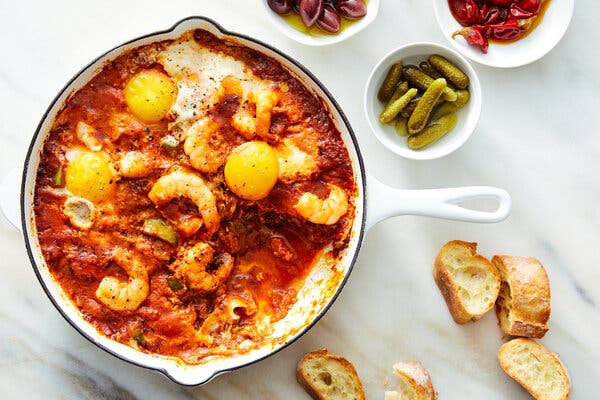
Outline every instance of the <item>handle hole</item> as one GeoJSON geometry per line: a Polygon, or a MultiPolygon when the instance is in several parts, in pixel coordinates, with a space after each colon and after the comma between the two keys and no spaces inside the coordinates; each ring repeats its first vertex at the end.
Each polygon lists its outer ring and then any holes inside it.
{"type": "Polygon", "coordinates": [[[464,208],[476,211],[487,212],[494,212],[498,210],[499,205],[497,197],[490,195],[484,195],[475,198],[471,198],[453,201],[450,203],[458,205],[464,208]]]}

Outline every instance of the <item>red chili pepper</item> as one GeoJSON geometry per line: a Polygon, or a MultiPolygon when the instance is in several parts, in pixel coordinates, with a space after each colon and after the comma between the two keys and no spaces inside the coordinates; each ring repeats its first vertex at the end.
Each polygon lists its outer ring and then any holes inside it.
{"type": "Polygon", "coordinates": [[[513,40],[520,36],[522,32],[522,30],[516,20],[509,20],[504,23],[498,24],[494,24],[484,25],[480,27],[482,34],[487,38],[502,41],[513,40]]]}
{"type": "Polygon", "coordinates": [[[478,23],[480,18],[480,12],[479,7],[475,1],[476,0],[449,0],[449,5],[452,13],[455,18],[460,24],[464,26],[468,26],[473,25],[478,23]]]}
{"type": "Polygon", "coordinates": [[[500,7],[494,6],[488,7],[486,3],[483,4],[480,14],[479,24],[490,24],[498,22],[506,19],[506,11],[499,8],[500,7]]]}
{"type": "Polygon", "coordinates": [[[516,0],[486,0],[490,3],[497,6],[504,7],[509,7],[511,3],[512,3],[516,0]]]}
{"type": "Polygon", "coordinates": [[[481,31],[479,26],[470,26],[462,29],[453,33],[452,36],[453,39],[459,35],[464,37],[468,44],[479,46],[483,53],[487,53],[489,45],[488,39],[483,35],[481,31]]]}
{"type": "Polygon", "coordinates": [[[529,18],[535,15],[535,13],[528,11],[525,10],[520,7],[515,3],[513,3],[509,9],[508,15],[508,19],[520,19],[529,18]]]}
{"type": "Polygon", "coordinates": [[[528,11],[534,14],[536,14],[540,11],[541,7],[541,0],[521,0],[517,2],[519,7],[524,10],[528,11]]]}

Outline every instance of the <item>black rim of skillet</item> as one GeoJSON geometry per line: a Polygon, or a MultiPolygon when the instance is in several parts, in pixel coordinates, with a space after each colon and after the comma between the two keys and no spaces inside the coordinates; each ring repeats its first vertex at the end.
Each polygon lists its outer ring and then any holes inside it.
{"type": "Polygon", "coordinates": [[[243,34],[228,31],[211,19],[203,16],[190,16],[177,22],[169,29],[144,35],[128,41],[105,52],[86,65],[73,76],[58,93],[52,101],[42,117],[33,136],[25,159],[22,178],[20,199],[21,209],[22,230],[27,252],[37,278],[51,302],[67,322],[84,337],[93,344],[114,356],[122,360],[140,367],[161,372],[174,382],[186,386],[197,386],[207,383],[217,376],[261,361],[286,348],[308,332],[325,314],[339,296],[351,273],[360,250],[364,238],[366,217],[366,201],[367,197],[366,188],[366,180],[364,164],[355,134],[346,116],[337,102],[323,84],[305,67],[299,62],[270,45],[266,43],[243,34]],[[121,354],[106,347],[87,334],[80,328],[78,323],[70,319],[51,294],[42,277],[34,258],[31,243],[34,239],[29,237],[28,230],[29,217],[25,215],[26,185],[26,179],[29,168],[29,161],[34,151],[41,151],[35,145],[36,140],[40,134],[42,126],[58,100],[78,77],[94,64],[115,50],[143,39],[172,32],[178,28],[182,23],[193,20],[202,21],[213,25],[224,36],[241,38],[268,49],[293,64],[309,77],[320,89],[324,93],[341,117],[348,131],[357,156],[362,180],[362,200],[363,212],[358,241],[344,277],[338,286],[334,295],[320,312],[290,340],[261,357],[238,366],[213,371],[208,378],[200,382],[192,384],[180,382],[170,375],[166,369],[153,367],[145,365],[136,360],[128,358],[121,354]]]}

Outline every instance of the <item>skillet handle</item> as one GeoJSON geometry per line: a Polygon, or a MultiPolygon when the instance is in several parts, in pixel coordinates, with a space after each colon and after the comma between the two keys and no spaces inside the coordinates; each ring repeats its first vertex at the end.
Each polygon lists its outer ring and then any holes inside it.
{"type": "Polygon", "coordinates": [[[482,186],[464,187],[441,189],[413,190],[405,190],[389,187],[367,173],[367,215],[366,228],[368,229],[377,223],[393,216],[408,215],[417,215],[469,222],[490,223],[499,222],[505,219],[510,214],[511,206],[511,197],[505,190],[494,187],[482,186]],[[467,208],[455,203],[466,200],[479,198],[494,198],[498,204],[496,211],[480,211],[467,208]]]}
{"type": "Polygon", "coordinates": [[[15,228],[20,231],[21,229],[20,207],[19,202],[20,194],[21,174],[19,168],[14,168],[6,175],[2,179],[0,183],[0,209],[6,220],[15,228]]]}

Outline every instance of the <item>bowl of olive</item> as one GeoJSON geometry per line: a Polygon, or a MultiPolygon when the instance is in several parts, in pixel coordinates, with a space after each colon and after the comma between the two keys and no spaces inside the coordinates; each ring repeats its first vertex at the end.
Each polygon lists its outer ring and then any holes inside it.
{"type": "Polygon", "coordinates": [[[273,24],[284,34],[290,38],[306,45],[317,46],[332,44],[340,42],[354,35],[366,27],[376,18],[379,6],[379,0],[261,0],[267,15],[273,24]]]}
{"type": "Polygon", "coordinates": [[[368,122],[377,139],[392,151],[406,158],[421,160],[434,159],[450,154],[466,142],[475,130],[481,111],[481,88],[477,75],[469,63],[457,52],[447,47],[432,43],[415,43],[399,47],[386,55],[373,69],[367,82],[364,97],[364,107],[368,122]]]}

